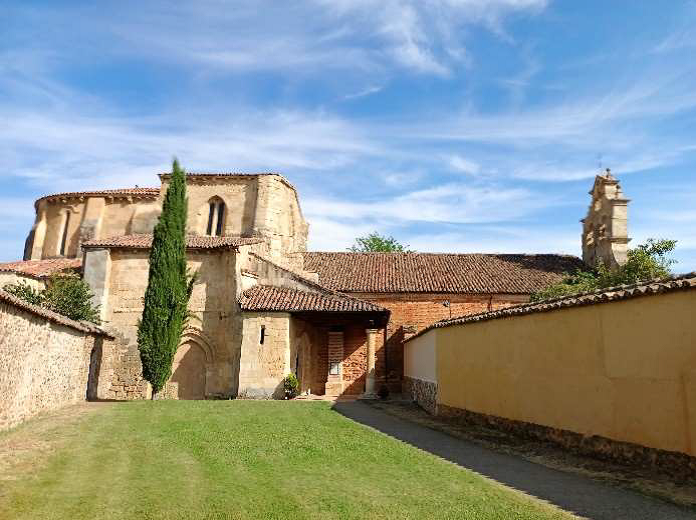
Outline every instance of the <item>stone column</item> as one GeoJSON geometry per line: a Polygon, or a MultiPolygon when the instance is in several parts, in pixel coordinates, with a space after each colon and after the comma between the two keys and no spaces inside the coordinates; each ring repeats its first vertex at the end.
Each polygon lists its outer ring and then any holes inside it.
{"type": "Polygon", "coordinates": [[[376,397],[376,371],[375,367],[376,363],[376,344],[377,336],[381,330],[377,329],[366,329],[367,353],[367,365],[365,391],[363,397],[368,398],[376,397]]]}

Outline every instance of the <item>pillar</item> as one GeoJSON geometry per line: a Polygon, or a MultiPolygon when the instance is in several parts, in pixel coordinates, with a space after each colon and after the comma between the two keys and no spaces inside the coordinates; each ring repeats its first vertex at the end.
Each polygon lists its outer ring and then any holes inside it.
{"type": "Polygon", "coordinates": [[[376,396],[376,350],[377,336],[381,330],[378,329],[366,329],[367,351],[367,361],[366,380],[364,397],[370,398],[376,396]]]}

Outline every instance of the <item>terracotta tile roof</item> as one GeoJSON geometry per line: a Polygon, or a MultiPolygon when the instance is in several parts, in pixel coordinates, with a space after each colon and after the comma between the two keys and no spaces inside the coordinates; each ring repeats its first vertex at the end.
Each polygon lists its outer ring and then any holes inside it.
{"type": "Polygon", "coordinates": [[[513,254],[450,254],[428,253],[362,253],[340,252],[304,252],[305,270],[318,272],[320,283],[328,288],[345,292],[420,292],[451,293],[494,293],[527,294],[537,291],[562,279],[565,272],[573,272],[584,265],[579,258],[568,255],[543,254],[535,255],[513,254]]]}
{"type": "MultiPolygon", "coordinates": [[[[201,236],[191,235],[187,237],[187,249],[213,249],[236,248],[240,246],[256,244],[263,242],[263,239],[254,237],[216,236],[201,236]]],[[[84,248],[121,248],[150,249],[154,235],[149,234],[135,234],[88,241],[81,245],[84,248]]]]}
{"type": "Polygon", "coordinates": [[[599,304],[624,300],[638,297],[655,295],[670,292],[696,289],[696,272],[665,279],[661,279],[629,285],[618,286],[593,292],[584,293],[566,297],[546,300],[539,302],[522,304],[499,310],[463,316],[439,321],[423,329],[411,338],[419,336],[432,329],[515,316],[552,311],[567,308],[599,304]]]}
{"type": "Polygon", "coordinates": [[[52,274],[68,270],[77,270],[81,268],[82,262],[80,258],[71,259],[67,258],[56,258],[53,259],[21,261],[5,263],[0,263],[0,272],[13,272],[21,275],[39,279],[50,277],[52,274]]]}
{"type": "Polygon", "coordinates": [[[113,339],[113,336],[99,327],[89,322],[83,321],[76,321],[39,306],[33,305],[1,289],[0,290],[0,303],[6,303],[23,310],[42,317],[52,322],[56,323],[84,332],[97,335],[105,336],[113,339]]]}
{"type": "Polygon", "coordinates": [[[160,188],[152,187],[139,187],[135,188],[112,189],[76,192],[69,192],[46,195],[37,200],[37,202],[46,199],[52,198],[85,197],[117,197],[140,196],[150,198],[154,198],[158,196],[160,192],[160,188]]]}
{"type": "Polygon", "coordinates": [[[387,313],[387,310],[375,304],[347,296],[326,292],[325,293],[305,291],[297,289],[264,285],[258,285],[243,292],[239,299],[241,309],[247,311],[326,312],[374,312],[387,313]]]}
{"type": "MultiPolygon", "coordinates": [[[[258,176],[271,175],[282,176],[282,174],[275,172],[229,172],[193,172],[187,171],[186,174],[189,177],[243,177],[258,176]]],[[[170,172],[160,174],[160,176],[171,176],[170,172]]]]}
{"type": "MultiPolygon", "coordinates": [[[[212,178],[228,177],[232,178],[236,177],[240,178],[266,176],[276,176],[286,185],[293,190],[297,191],[295,187],[280,173],[276,172],[191,172],[187,171],[186,173],[187,177],[205,179],[205,178],[214,179],[212,178]]],[[[167,179],[171,177],[171,172],[166,172],[158,175],[162,179],[167,179]]]]}

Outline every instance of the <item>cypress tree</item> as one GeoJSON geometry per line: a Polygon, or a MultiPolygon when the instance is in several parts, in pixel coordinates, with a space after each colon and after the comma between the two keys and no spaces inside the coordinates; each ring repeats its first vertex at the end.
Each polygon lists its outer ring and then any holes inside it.
{"type": "Polygon", "coordinates": [[[179,344],[188,316],[188,303],[192,290],[195,276],[188,273],[186,265],[186,232],[187,206],[185,173],[174,159],[170,183],[164,199],[161,215],[155,229],[150,253],[148,283],[144,298],[144,308],[138,331],[138,344],[143,370],[143,377],[152,384],[154,400],[171,376],[173,359],[179,344]]]}

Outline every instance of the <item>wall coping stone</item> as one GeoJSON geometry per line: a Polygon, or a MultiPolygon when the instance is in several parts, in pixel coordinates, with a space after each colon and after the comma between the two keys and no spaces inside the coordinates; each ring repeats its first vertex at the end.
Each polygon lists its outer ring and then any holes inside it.
{"type": "Polygon", "coordinates": [[[44,308],[29,303],[1,289],[0,290],[0,302],[5,303],[22,310],[41,317],[49,321],[83,332],[93,335],[102,336],[112,339],[115,339],[112,335],[96,325],[86,321],[76,321],[44,308]]]}
{"type": "Polygon", "coordinates": [[[426,327],[404,342],[410,341],[434,329],[485,321],[508,317],[553,311],[563,309],[597,304],[614,302],[644,296],[651,296],[671,292],[696,289],[696,271],[687,274],[628,285],[623,285],[559,298],[549,299],[538,302],[521,304],[494,311],[490,311],[443,320],[437,322],[426,327]]]}

